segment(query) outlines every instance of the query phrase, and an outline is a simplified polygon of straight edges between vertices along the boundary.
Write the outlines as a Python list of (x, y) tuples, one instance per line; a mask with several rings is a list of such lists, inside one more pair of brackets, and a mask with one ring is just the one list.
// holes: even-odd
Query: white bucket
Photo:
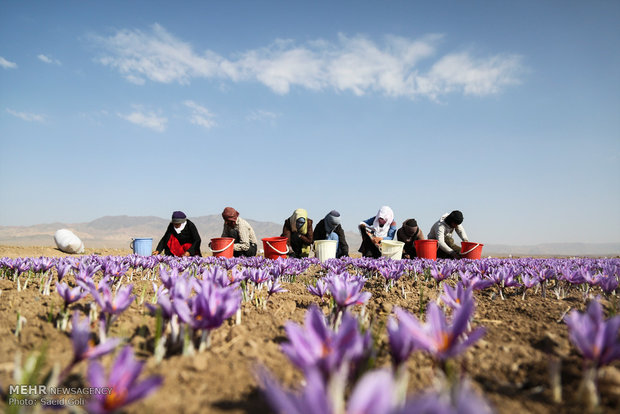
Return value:
[(325, 262), (328, 259), (332, 258), (336, 258), (337, 247), (339, 242), (335, 240), (315, 240), (314, 244), (316, 256), (321, 262)]
[(382, 256), (390, 258), (395, 260), (399, 260), (402, 258), (402, 254), (404, 245), (404, 242), (397, 241), (391, 240), (381, 240), (381, 246)]

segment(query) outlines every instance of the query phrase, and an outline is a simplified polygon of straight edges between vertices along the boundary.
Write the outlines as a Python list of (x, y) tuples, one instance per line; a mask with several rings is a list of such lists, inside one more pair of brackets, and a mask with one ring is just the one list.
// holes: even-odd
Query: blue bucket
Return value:
[(134, 254), (145, 256), (150, 256), (152, 252), (152, 238), (134, 238), (130, 244), (130, 248), (133, 250)]

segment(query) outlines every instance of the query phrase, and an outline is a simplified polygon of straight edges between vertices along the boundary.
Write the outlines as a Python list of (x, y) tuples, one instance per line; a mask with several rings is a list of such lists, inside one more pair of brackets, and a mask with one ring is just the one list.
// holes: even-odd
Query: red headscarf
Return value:
[(226, 207), (223, 212), (222, 216), (225, 221), (236, 221), (239, 216), (239, 212), (234, 209), (235, 208), (230, 207)]

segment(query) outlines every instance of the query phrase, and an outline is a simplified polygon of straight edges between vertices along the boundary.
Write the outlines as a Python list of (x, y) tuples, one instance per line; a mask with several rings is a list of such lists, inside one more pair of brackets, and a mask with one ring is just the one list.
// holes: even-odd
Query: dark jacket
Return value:
[(397, 240), (405, 243), (403, 247), (403, 258), (411, 259), (417, 257), (417, 253), (415, 247), (415, 240), (424, 240), (424, 236), (422, 231), (418, 228), (417, 232), (411, 237), (409, 237), (404, 233), (404, 229), (401, 227), (396, 234), (396, 238)]
[(197, 229), (193, 222), (187, 220), (185, 228), (181, 232), (177, 234), (172, 223), (169, 224), (164, 235), (158, 244), (156, 250), (167, 255), (172, 255), (172, 254), (167, 244), (171, 234), (174, 235), (178, 240), (181, 245), (188, 243), (192, 244), (188, 251), (191, 256), (202, 256), (200, 251), (201, 239)]
[[(349, 255), (349, 248), (346, 240), (344, 231), (339, 224), (333, 231), (337, 234), (339, 238), (338, 249), (338, 258)], [(327, 231), (326, 233), (324, 218), (317, 223), (314, 229), (313, 235), (315, 240), (327, 240)]]
[(282, 232), (281, 237), (288, 237), (287, 243), (290, 250), (292, 250), (294, 257), (301, 257), (302, 244), (307, 246), (312, 245), (313, 241), (313, 229), (312, 220), (308, 218), (307, 221), (307, 232), (305, 235), (298, 232), (292, 232), (289, 220), (285, 220)]

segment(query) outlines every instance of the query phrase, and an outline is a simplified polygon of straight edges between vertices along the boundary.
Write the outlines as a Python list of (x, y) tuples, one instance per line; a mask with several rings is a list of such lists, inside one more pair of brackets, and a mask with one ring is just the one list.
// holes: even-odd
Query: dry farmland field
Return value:
[[(56, 369), (57, 387), (76, 392), (96, 386), (88, 372), (98, 363), (107, 375), (124, 348), (130, 345), (134, 358), (144, 363), (136, 383), (154, 377), (162, 379), (154, 391), (129, 403), (127, 390), (117, 389), (94, 406), (89, 395), (73, 395), (73, 404), (66, 397), (64, 411), (121, 410), (132, 413), (255, 413), (276, 412), (261, 389), (274, 383), (303, 406), (302, 390), (310, 383), (305, 371), (282, 350), (291, 343), (287, 326), (303, 326), (308, 311), (317, 305), (330, 326), (339, 326), (333, 311), (336, 307), (344, 327), (349, 314), (357, 322), (356, 335), (367, 338), (358, 357), (339, 363), (348, 365), (343, 394), (346, 400), (353, 399), (360, 379), (380, 369), (390, 373), (394, 366), (387, 326), (398, 310), (429, 324), (426, 317), (432, 304), (450, 319), (455, 312), (442, 299), (445, 285), (453, 287), (464, 280), (493, 281), (483, 288), (473, 290), (474, 307), (464, 335), (482, 327), (484, 335), (446, 360), (437, 351), (427, 350), (417, 340), (398, 371), (408, 373), (407, 394), (411, 400), (427, 391), (440, 398), (439, 388), (449, 383), (467, 381), (471, 386), (468, 392), (496, 413), (543, 413), (620, 412), (620, 359), (602, 362), (591, 382), (583, 382), (584, 367), (593, 365), (571, 341), (565, 318), (574, 311), (584, 312), (594, 300), (601, 304), (606, 320), (620, 312), (616, 290), (606, 278), (618, 279), (619, 259), (495, 259), (448, 261), (398, 261), (351, 259), (323, 266), (316, 260), (287, 259), (276, 263), (263, 259), (247, 262), (206, 257), (196, 260), (137, 258), (124, 250), (89, 249), (84, 256), (67, 255), (48, 247), (0, 247), (0, 331), (0, 366), (1, 410), (7, 412), (35, 412), (43, 400), (49, 403), (51, 396), (15, 392), (15, 384), (52, 386), (47, 382)], [(335, 285), (334, 275), (344, 272), (363, 282), (359, 301), (338, 306), (338, 295), (328, 288), (322, 298), (307, 290), (321, 279)], [(103, 355), (76, 360), (73, 315), (89, 319), (89, 347), (115, 339), (118, 345)], [(215, 326), (200, 325), (207, 317), (196, 296), (228, 295), (225, 300), (238, 300), (230, 316), (223, 314)], [(166, 318), (154, 316), (149, 308), (163, 307), (158, 295), (168, 295), (181, 333), (176, 340)], [(63, 286), (79, 288), (83, 297), (65, 306), (65, 300), (58, 292), (58, 268), (64, 266)], [(129, 306), (118, 313), (113, 299), (131, 285)], [(104, 283), (109, 285), (112, 302), (107, 312), (93, 297), (105, 294)], [(325, 343), (318, 358), (344, 351)], [(265, 385), (258, 372), (269, 371), (273, 383)], [(223, 294), (205, 286), (218, 280)], [(402, 412), (402, 403), (382, 412)], [(608, 347), (619, 346), (617, 330)], [(168, 338), (164, 349), (156, 347), (163, 337)], [(28, 367), (39, 356), (40, 367)], [(597, 407), (591, 408), (594, 396), (598, 397)], [(184, 311), (192, 321), (183, 323)], [(332, 371), (322, 367), (323, 378)], [(539, 273), (538, 284), (529, 279)], [(586, 281), (575, 280), (586, 274)], [(209, 332), (205, 343), (202, 332)], [(430, 270), (447, 271), (440, 275)], [(98, 321), (107, 322), (103, 329)]]

